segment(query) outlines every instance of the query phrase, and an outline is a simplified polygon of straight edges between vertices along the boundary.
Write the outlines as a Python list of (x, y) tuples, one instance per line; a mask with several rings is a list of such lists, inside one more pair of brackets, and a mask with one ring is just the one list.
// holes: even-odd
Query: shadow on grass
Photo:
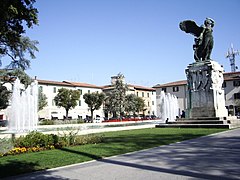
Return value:
[(108, 147), (111, 148), (111, 145), (114, 144), (120, 146), (124, 149), (132, 151), (140, 150), (154, 147), (163, 145), (167, 145), (173, 143), (182, 141), (190, 139), (194, 139), (206, 135), (204, 134), (165, 134), (161, 135), (151, 134), (142, 134), (142, 136), (136, 135), (125, 136), (121, 136), (106, 138), (104, 141), (105, 144), (110, 146)]
[[(0, 179), (12, 180), (19, 179), (29, 179), (40, 180), (48, 179), (55, 180), (63, 180), (68, 178), (64, 178), (56, 176), (57, 175), (52, 176), (51, 174), (52, 173), (47, 171), (35, 172), (39, 170), (38, 168), (39, 164), (37, 163), (32, 163), (24, 161), (13, 160), (9, 160), (6, 164), (0, 164)], [(29, 172), (33, 172), (33, 174), (24, 174), (27, 173), (31, 173)]]
[(10, 160), (5, 164), (0, 164), (0, 178), (1, 178), (13, 175), (14, 173), (14, 175), (21, 174), (27, 172), (31, 172), (36, 171), (36, 167), (39, 165), (36, 163), (32, 163), (26, 162), (15, 160)]
[(61, 148), (60, 150), (67, 152), (74, 153), (78, 155), (82, 155), (83, 156), (88, 157), (95, 160), (102, 159), (102, 158), (103, 157), (92, 154), (88, 153), (75, 150), (66, 148)]

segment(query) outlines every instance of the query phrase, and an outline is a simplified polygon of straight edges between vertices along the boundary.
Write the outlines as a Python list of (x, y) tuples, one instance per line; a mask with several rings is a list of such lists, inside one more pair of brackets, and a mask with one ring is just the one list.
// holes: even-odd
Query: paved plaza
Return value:
[[(10, 178), (13, 179), (23, 180), (28, 179), (40, 180), (45, 179), (61, 180), (70, 179), (75, 180), (79, 179), (84, 180), (123, 180), (132, 179), (137, 180), (182, 179), (180, 180), (189, 179), (240, 179), (240, 128), (228, 131), (194, 139), (172, 144), (135, 152), (90, 162), (77, 164), (48, 170), (19, 176)], [(86, 154), (86, 156), (91, 156), (91, 154)], [(70, 152), (73, 153), (80, 153), (78, 152)]]

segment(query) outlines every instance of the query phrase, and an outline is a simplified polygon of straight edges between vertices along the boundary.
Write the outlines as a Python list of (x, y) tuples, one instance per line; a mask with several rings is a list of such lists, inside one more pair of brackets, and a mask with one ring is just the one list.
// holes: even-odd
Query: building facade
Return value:
[[(64, 119), (64, 117), (66, 113), (64, 108), (56, 106), (55, 103), (54, 98), (57, 94), (58, 93), (58, 89), (63, 88), (71, 89), (80, 91), (80, 99), (78, 100), (78, 104), (75, 108), (70, 110), (69, 113), (69, 117), (73, 119), (83, 119), (91, 115), (91, 113), (88, 107), (83, 98), (83, 95), (86, 93), (98, 92), (102, 92), (102, 87), (90, 84), (85, 83), (73, 82), (65, 81), (59, 82), (55, 81), (39, 80), (38, 81), (39, 90), (43, 92), (42, 93), (46, 95), (47, 99), (47, 106), (42, 109), (38, 114), (40, 119)], [(94, 111), (94, 117), (99, 116), (103, 117), (103, 113), (102, 108)]]
[[(224, 82), (222, 87), (224, 88), (225, 96), (225, 105), (228, 110), (228, 114), (231, 116), (238, 115), (240, 114), (240, 72), (229, 72), (223, 74), (224, 78)], [(162, 90), (163, 91), (174, 95), (178, 98), (178, 102), (180, 110), (180, 111), (188, 109), (187, 108), (187, 83), (187, 80), (177, 81), (164, 84), (158, 84), (152, 87), (156, 89), (156, 95), (159, 96)]]
[[(90, 84), (77, 82), (64, 81), (60, 81), (42, 80), (38, 79), (38, 85), (39, 89), (47, 98), (47, 105), (43, 109), (38, 112), (39, 119), (64, 119), (66, 114), (65, 108), (56, 106), (54, 99), (57, 94), (59, 89), (63, 88), (81, 91), (80, 92), (80, 97), (78, 101), (78, 105), (74, 108), (70, 110), (68, 116), (73, 119), (83, 119), (88, 118), (91, 114), (88, 106), (83, 98), (84, 93), (100, 92), (98, 93), (111, 91), (113, 89), (113, 85), (115, 81), (113, 77), (110, 85), (102, 86), (98, 86)], [(144, 111), (140, 112), (141, 115), (148, 115), (146, 116), (156, 115), (156, 90), (153, 88), (135, 85), (128, 84), (128, 90), (127, 94), (134, 94), (139, 97), (143, 98), (145, 103), (145, 107)], [(95, 110), (93, 118), (100, 117), (105, 117), (103, 105), (99, 110)], [(8, 119), (8, 111), (9, 108), (0, 111), (0, 119)], [(11, 84), (5, 84), (9, 90), (13, 89)], [(124, 81), (125, 83), (125, 78)]]
[[(138, 97), (140, 97), (144, 100), (145, 104), (144, 110), (140, 112), (139, 111), (139, 115), (144, 116), (155, 116), (156, 114), (156, 89), (148, 87), (141, 86), (137, 85), (127, 84), (128, 90), (126, 93), (127, 94), (134, 94)], [(112, 76), (111, 79), (111, 85), (109, 85), (103, 86), (103, 92), (107, 93), (112, 90), (113, 90), (115, 82), (116, 82), (116, 78), (118, 78), (118, 76)], [(125, 80), (124, 75), (121, 79), (121, 80), (125, 85)]]

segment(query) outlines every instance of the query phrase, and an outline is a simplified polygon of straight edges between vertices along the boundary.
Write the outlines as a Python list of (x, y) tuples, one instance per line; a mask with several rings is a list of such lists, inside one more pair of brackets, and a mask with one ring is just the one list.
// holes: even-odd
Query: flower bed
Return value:
[[(8, 140), (4, 139), (0, 139), (0, 145), (1, 147), (0, 152), (0, 156), (15, 155), (25, 153), (36, 152), (45, 150), (58, 149), (62, 148), (62, 147), (79, 145), (90, 144), (94, 144), (99, 143), (103, 141), (103, 137), (100, 135), (91, 134), (89, 135), (77, 135), (78, 132), (74, 132), (72, 131), (61, 135), (49, 134), (45, 134), (38, 132), (34, 131), (27, 134), (29, 135), (24, 136), (20, 136), (20, 137), (13, 140), (13, 144), (12, 147), (8, 145), (12, 142), (8, 138)], [(6, 148), (3, 147), (5, 146)]]
[(136, 121), (151, 120), (153, 119), (149, 118), (123, 118), (122, 120), (120, 119), (112, 119), (103, 121), (103, 123), (106, 122), (121, 122)]

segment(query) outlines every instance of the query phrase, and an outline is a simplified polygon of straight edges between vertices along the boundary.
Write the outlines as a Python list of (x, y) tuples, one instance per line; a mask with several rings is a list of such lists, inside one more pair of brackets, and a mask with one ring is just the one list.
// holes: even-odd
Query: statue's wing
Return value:
[(185, 33), (189, 33), (197, 37), (199, 37), (203, 30), (203, 27), (199, 27), (194, 21), (190, 20), (188, 20), (180, 22), (179, 26), (181, 30), (187, 32)]

